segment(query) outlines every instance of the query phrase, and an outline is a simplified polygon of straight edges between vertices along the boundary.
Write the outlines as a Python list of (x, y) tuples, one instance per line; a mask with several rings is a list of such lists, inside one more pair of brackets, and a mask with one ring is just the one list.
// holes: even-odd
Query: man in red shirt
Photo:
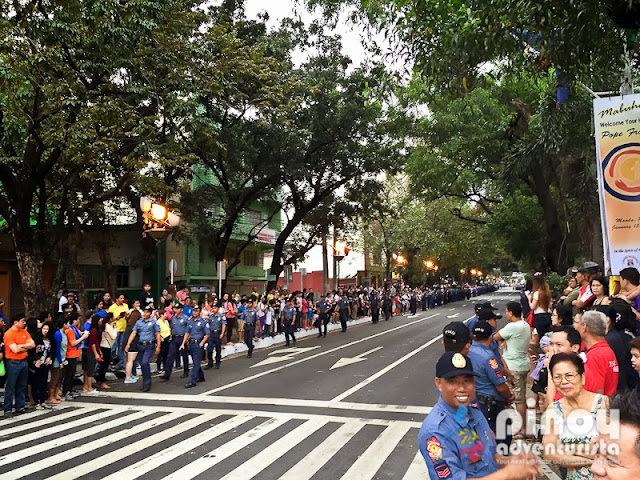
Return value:
[(25, 328), (26, 323), (24, 314), (18, 314), (12, 318), (11, 327), (4, 335), (5, 351), (5, 361), (6, 373), (3, 410), (5, 419), (11, 417), (15, 399), (15, 415), (24, 413), (26, 399), (28, 375), (27, 352), (30, 349), (35, 347), (35, 343)]
[(607, 318), (603, 313), (596, 311), (588, 311), (574, 320), (574, 326), (579, 333), (586, 348), (585, 375), (585, 389), (594, 393), (600, 393), (611, 397), (616, 393), (619, 374), (619, 367), (614, 353), (605, 340), (607, 325)]

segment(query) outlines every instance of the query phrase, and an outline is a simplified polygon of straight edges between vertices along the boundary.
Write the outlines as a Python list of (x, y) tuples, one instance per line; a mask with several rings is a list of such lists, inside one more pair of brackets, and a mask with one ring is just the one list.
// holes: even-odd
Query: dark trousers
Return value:
[(284, 329), (286, 345), (290, 345), (290, 338), (295, 342), (296, 342), (295, 335), (294, 336), (295, 328), (295, 323), (289, 322), (285, 320), (283, 323), (283, 329)]
[[(504, 402), (494, 402), (489, 405), (485, 402), (478, 401), (478, 406), (487, 420), (492, 432), (496, 433), (496, 427), (497, 429), (496, 421), (499, 414), (506, 408)], [(502, 439), (496, 438), (496, 442), (499, 444), (503, 443), (506, 444), (507, 452), (512, 440), (512, 435), (507, 435), (506, 439)]]
[(142, 358), (140, 360), (143, 379), (143, 385), (151, 385), (151, 376), (150, 359), (154, 352), (156, 347), (155, 343), (144, 345), (141, 343), (139, 343), (138, 350), (138, 358)]
[(320, 314), (317, 321), (317, 326), (320, 334), (322, 334), (322, 328), (324, 325), (324, 335), (326, 335), (327, 331), (327, 326), (330, 320), (329, 316), (325, 314)]
[(106, 374), (108, 370), (108, 366), (110, 362), (112, 349), (109, 347), (101, 347), (101, 351), (103, 356), (103, 362), (100, 362), (98, 368), (98, 373), (97, 380), (100, 382), (106, 382)]
[(372, 313), (372, 321), (374, 324), (379, 322), (380, 314), (379, 308), (372, 308), (371, 315)]
[[(231, 343), (232, 333), (235, 327), (237, 331), (237, 324), (236, 319), (235, 317), (229, 318), (231, 317), (227, 317), (227, 329), (226, 333), (227, 339), (227, 343)], [(246, 325), (245, 327), (245, 342), (246, 340)]]
[(342, 329), (342, 331), (346, 331), (347, 327), (347, 323), (348, 317), (347, 315), (340, 315), (340, 321)]
[(392, 311), (390, 306), (384, 308), (385, 321), (388, 321), (391, 316)]
[(215, 361), (216, 365), (220, 365), (221, 361), (221, 353), (222, 341), (220, 338), (220, 333), (212, 332), (208, 340), (207, 348), (208, 358), (208, 365), (209, 367), (213, 366), (213, 352), (215, 348)]
[(169, 346), (171, 341), (171, 337), (169, 336), (163, 340), (161, 344), (161, 349), (156, 361), (157, 370), (161, 370), (166, 369), (167, 361)]
[(551, 321), (551, 315), (547, 313), (540, 313), (534, 315), (534, 325), (540, 338), (542, 338), (551, 328), (552, 319)]
[(426, 311), (427, 307), (427, 299), (425, 296), (423, 299), (422, 297), (421, 303), (422, 311)]
[(11, 413), (13, 407), (17, 411), (24, 410), (26, 399), (28, 380), (28, 365), (26, 360), (20, 361), (5, 359), (5, 365), (6, 371), (5, 380), (4, 403), (3, 407), (5, 413)]
[(201, 363), (203, 352), (203, 350), (200, 346), (199, 341), (193, 343), (189, 341), (189, 349), (193, 362), (193, 367), (191, 373), (191, 383), (195, 384), (199, 381), (204, 381), (204, 375), (201, 367)]
[(256, 328), (255, 324), (249, 324), (245, 323), (244, 328), (244, 336), (245, 344), (246, 344), (248, 348), (248, 352), (251, 354), (254, 348), (253, 344), (253, 340), (255, 333), (255, 328)]
[(62, 391), (64, 395), (71, 392), (73, 388), (73, 383), (76, 372), (77, 358), (66, 358), (67, 364), (63, 370), (63, 386)]
[(179, 350), (183, 340), (183, 337), (179, 336), (173, 336), (169, 344), (168, 352), (166, 361), (165, 366), (165, 370), (164, 377), (169, 378), (172, 372), (174, 362), (177, 356), (181, 355), (183, 360), (184, 366), (184, 373), (188, 375), (189, 369), (188, 350), (186, 347), (181, 353)]
[(33, 399), (36, 404), (41, 404), (45, 403), (48, 397), (48, 393), (47, 384), (50, 367), (51, 366), (42, 364), (39, 368), (35, 368), (33, 375), (32, 390), (32, 395)]

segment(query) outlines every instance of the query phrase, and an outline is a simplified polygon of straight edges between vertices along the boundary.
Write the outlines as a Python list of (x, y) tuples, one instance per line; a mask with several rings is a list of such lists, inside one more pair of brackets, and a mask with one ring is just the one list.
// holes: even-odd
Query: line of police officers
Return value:
[[(536, 456), (523, 454), (512, 456), (504, 456), (497, 453), (496, 430), (496, 420), (500, 412), (506, 408), (513, 399), (513, 395), (506, 381), (498, 346), (492, 338), (497, 315), (491, 305), (486, 303), (477, 305), (476, 316), (471, 323), (472, 332), (463, 322), (452, 322), (443, 329), (443, 344), (445, 351), (436, 365), (435, 385), (440, 393), (439, 400), (424, 421), (418, 436), (418, 444), (432, 479), (459, 480), (470, 478), (517, 480), (530, 480), (542, 473)], [(497, 439), (508, 447), (511, 437)]]

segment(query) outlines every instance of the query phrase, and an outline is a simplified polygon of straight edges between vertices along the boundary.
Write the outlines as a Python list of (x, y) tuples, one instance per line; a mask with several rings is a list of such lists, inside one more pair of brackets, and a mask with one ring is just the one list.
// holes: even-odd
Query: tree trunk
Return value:
[(327, 234), (327, 228), (325, 225), (322, 232), (322, 246), (323, 268), (323, 290), (322, 294), (328, 293), (330, 290), (329, 284), (328, 259)]
[[(337, 292), (339, 289), (338, 266), (335, 255), (332, 255), (333, 262), (332, 265), (333, 269), (332, 273), (333, 279), (333, 287)], [(336, 249), (336, 245), (337, 239), (336, 228), (334, 224), (333, 229), (333, 235), (332, 240), (333, 252), (335, 253)]]
[(89, 301), (86, 289), (84, 276), (79, 264), (78, 263), (78, 252), (80, 245), (82, 242), (82, 235), (77, 228), (76, 233), (69, 236), (67, 243), (68, 259), (70, 272), (73, 277), (77, 292), (79, 305), (82, 311), (85, 312), (89, 309)]
[(18, 242), (16, 240), (16, 257), (18, 265), (23, 293), (25, 316), (37, 316), (41, 311), (50, 310), (50, 305), (47, 304), (44, 292), (43, 271), (44, 262), (42, 257), (31, 251), (17, 247)]
[(385, 264), (385, 281), (391, 281), (391, 262), (392, 256), (391, 252), (387, 251), (385, 253), (386, 266)]
[(541, 166), (533, 169), (533, 177), (535, 188), (535, 193), (539, 204), (543, 210), (543, 215), (547, 237), (545, 243), (545, 258), (547, 266), (550, 271), (558, 271), (559, 266), (566, 260), (562, 254), (565, 250), (563, 247), (563, 233), (560, 225), (557, 208), (553, 200), (550, 189), (550, 185)]
[(108, 233), (104, 232), (102, 235), (98, 235), (99, 238), (96, 242), (98, 252), (101, 264), (103, 286), (105, 291), (111, 294), (111, 298), (113, 299), (117, 298), (117, 283), (116, 276), (110, 252), (110, 243)]

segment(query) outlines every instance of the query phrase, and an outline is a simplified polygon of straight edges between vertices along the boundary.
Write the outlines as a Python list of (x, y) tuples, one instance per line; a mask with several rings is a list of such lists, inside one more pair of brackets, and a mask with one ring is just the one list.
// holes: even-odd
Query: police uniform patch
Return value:
[(442, 461), (434, 465), (434, 469), (439, 479), (448, 479), (452, 477), (452, 474), (450, 469), (446, 461)]
[(455, 353), (452, 358), (452, 363), (454, 367), (458, 368), (462, 368), (466, 367), (466, 361), (463, 355), (459, 353)]
[(495, 358), (491, 358), (489, 362), (490, 366), (493, 370), (497, 370), (498, 368), (498, 364), (496, 359)]
[(440, 443), (435, 436), (428, 439), (426, 445), (426, 449), (431, 460), (434, 462), (441, 460), (443, 457), (443, 451)]

